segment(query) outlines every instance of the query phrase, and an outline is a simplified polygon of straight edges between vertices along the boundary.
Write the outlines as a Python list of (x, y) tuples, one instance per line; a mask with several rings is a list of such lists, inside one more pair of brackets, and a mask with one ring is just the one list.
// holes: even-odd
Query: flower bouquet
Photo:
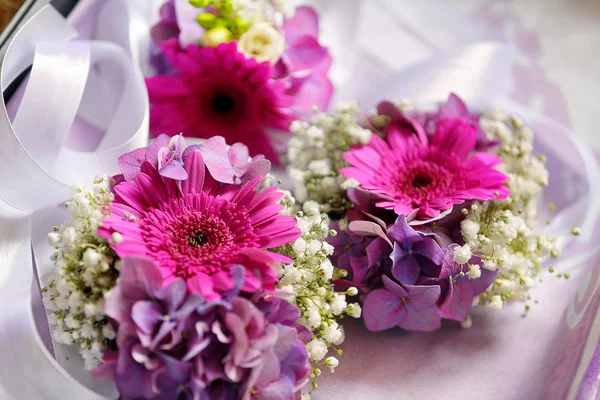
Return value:
[[(149, 146), (124, 155), (118, 160), (123, 174), (113, 177), (99, 176), (90, 188), (74, 187), (72, 200), (66, 204), (71, 218), (48, 235), (57, 252), (52, 255), (57, 274), (42, 291), (54, 328), (54, 339), (59, 343), (78, 346), (89, 370), (98, 378), (113, 378), (123, 398), (187, 398), (292, 399), (325, 366), (334, 369), (339, 361), (327, 352), (343, 342), (344, 332), (335, 319), (343, 314), (359, 318), (360, 306), (346, 303), (345, 294), (352, 291), (335, 292), (330, 282), (336, 273), (328, 258), (334, 250), (325, 240), (330, 233), (328, 217), (308, 201), (300, 212), (291, 194), (269, 185), (270, 162), (263, 158), (249, 159), (247, 146), (237, 143), (228, 148), (224, 139), (216, 136), (198, 145), (187, 146), (182, 135), (171, 138), (161, 135)], [(299, 240), (307, 245), (299, 250)]]
[[(310, 121), (297, 123), (292, 127), (297, 136), (290, 141), (289, 170), (297, 198), (320, 201), (323, 211), (338, 219), (335, 223), (336, 235), (328, 240), (336, 248), (331, 261), (348, 275), (336, 283), (340, 287), (357, 286), (364, 309), (363, 316), (367, 329), (377, 331), (398, 327), (408, 330), (431, 331), (440, 328), (442, 319), (457, 320), (465, 327), (472, 325), (469, 313), (474, 304), (500, 309), (504, 302), (525, 301), (525, 311), (529, 310), (530, 290), (547, 260), (559, 257), (561, 250), (554, 236), (537, 232), (538, 198), (549, 179), (544, 157), (533, 154), (533, 132), (519, 118), (508, 116), (498, 110), (479, 114), (470, 112), (463, 101), (451, 94), (448, 101), (432, 113), (417, 109), (406, 102), (396, 104), (386, 101), (379, 104), (376, 113), (361, 115), (356, 104), (340, 106), (336, 114), (317, 113)], [(576, 236), (581, 231), (575, 227), (572, 232)]]
[(277, 140), (269, 131), (287, 132), (292, 121), (302, 114), (308, 114), (313, 105), (326, 110), (334, 90), (327, 76), (331, 63), (331, 58), (327, 49), (319, 43), (318, 16), (312, 8), (305, 6), (295, 8), (290, 0), (212, 1), (169, 0), (161, 7), (161, 20), (152, 30), (154, 42), (159, 49), (156, 55), (159, 75), (146, 79), (152, 108), (150, 128), (153, 135), (166, 134), (173, 136), (183, 132), (189, 137), (206, 138), (216, 135), (224, 136), (228, 142), (242, 142), (249, 147), (251, 155), (264, 154), (269, 160), (278, 161), (279, 157), (274, 145)]

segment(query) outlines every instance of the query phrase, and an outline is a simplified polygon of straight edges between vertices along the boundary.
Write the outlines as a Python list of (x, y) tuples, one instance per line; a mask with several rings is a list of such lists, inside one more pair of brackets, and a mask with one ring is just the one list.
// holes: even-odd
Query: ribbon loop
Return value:
[[(71, 41), (77, 33), (52, 6), (46, 6), (26, 23), (10, 44), (0, 67), (0, 82), (3, 90), (33, 63), (31, 71), (8, 106), (2, 99), (0, 117), (0, 302), (7, 306), (0, 309), (0, 395), (17, 399), (40, 400), (74, 398), (81, 400), (99, 400), (117, 397), (112, 383), (97, 383), (84, 371), (53, 357), (43, 344), (32, 317), (32, 291), (40, 290), (33, 278), (32, 252), (32, 212), (55, 205), (70, 198), (70, 186), (79, 181), (90, 182), (99, 173), (115, 174), (118, 170), (117, 158), (122, 154), (147, 144), (149, 104), (143, 75), (131, 57), (131, 37), (119, 41)], [(46, 214), (56, 216), (56, 206), (36, 213), (36, 219)], [(36, 227), (35, 244), (39, 249), (40, 235)], [(17, 106), (12, 123), (8, 111)], [(95, 146), (80, 146), (81, 142), (92, 142)], [(124, 0), (112, 0), (110, 4), (126, 2)]]
[[(79, 104), (83, 95), (90, 65), (90, 48), (88, 43), (78, 43), (60, 42), (58, 43), (38, 43), (35, 48), (33, 66), (23, 98), (13, 122), (13, 128), (23, 146), (40, 167), (46, 170), (51, 168), (58, 155), (79, 108)], [(54, 98), (48, 98), (47, 94), (52, 94)]]

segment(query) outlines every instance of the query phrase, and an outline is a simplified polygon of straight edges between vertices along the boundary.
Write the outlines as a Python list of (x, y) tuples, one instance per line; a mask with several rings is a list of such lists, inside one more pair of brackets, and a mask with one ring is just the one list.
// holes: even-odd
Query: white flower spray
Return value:
[(510, 178), (506, 184), (510, 190), (510, 197), (506, 199), (473, 204), (462, 211), (467, 217), (461, 224), (461, 232), (466, 245), (476, 255), (481, 256), (483, 268), (493, 271), (499, 270), (498, 278), (479, 298), (480, 304), (499, 309), (508, 301), (530, 301), (530, 290), (542, 266), (542, 262), (549, 257), (554, 258), (559, 256), (561, 251), (554, 237), (549, 235), (539, 235), (535, 233), (535, 224), (537, 220), (537, 201), (542, 191), (548, 184), (549, 174), (545, 166), (545, 158), (533, 156), (533, 132), (516, 117), (508, 117), (498, 110), (481, 116), (480, 125), (490, 140), (498, 140), (498, 145), (492, 150), (504, 161), (498, 168)]
[(348, 180), (339, 174), (339, 170), (348, 165), (341, 155), (348, 150), (350, 146), (369, 143), (372, 134), (370, 130), (362, 128), (356, 121), (360, 111), (358, 103), (338, 104), (335, 113), (315, 113), (309, 121), (295, 121), (290, 128), (295, 135), (288, 143), (288, 173), (293, 185), (293, 192), (298, 202), (303, 203), (308, 200), (313, 200), (321, 205), (321, 211), (329, 213), (336, 212), (340, 213), (346, 210), (350, 205), (346, 197), (346, 191), (349, 187), (358, 186), (358, 182), (352, 179)]
[[(339, 364), (335, 357), (326, 357), (331, 349), (339, 357), (343, 352), (337, 348), (345, 339), (343, 327), (338, 324), (339, 320), (345, 316), (359, 318), (361, 314), (360, 304), (348, 303), (345, 295), (357, 295), (357, 288), (351, 288), (342, 293), (335, 291), (331, 281), (344, 272), (335, 269), (329, 259), (335, 249), (325, 241), (331, 233), (327, 214), (321, 212), (318, 202), (308, 201), (304, 203), (301, 210), (290, 192), (285, 191), (281, 203), (285, 206), (284, 214), (295, 216), (302, 234), (295, 242), (279, 248), (276, 251), (291, 258), (295, 262), (283, 266), (280, 275), (279, 289), (291, 294), (287, 300), (298, 306), (301, 312), (301, 318), (298, 322), (313, 332), (314, 336), (306, 345), (310, 360), (313, 364), (312, 378), (320, 375), (322, 365), (332, 370)], [(317, 383), (313, 381), (313, 388), (317, 388)]]
[(113, 197), (109, 190), (107, 177), (103, 176), (96, 179), (91, 188), (73, 187), (73, 200), (66, 204), (71, 218), (47, 236), (49, 243), (55, 247), (56, 251), (51, 257), (54, 262), (55, 274), (47, 286), (42, 290), (45, 306), (50, 313), (48, 317), (50, 324), (54, 326), (53, 336), (58, 343), (78, 346), (84, 360), (87, 369), (93, 369), (101, 362), (102, 350), (110, 345), (115, 338), (115, 334), (104, 312), (104, 295), (115, 285), (119, 272), (115, 254), (105, 239), (97, 235), (97, 229), (103, 216), (107, 215)]

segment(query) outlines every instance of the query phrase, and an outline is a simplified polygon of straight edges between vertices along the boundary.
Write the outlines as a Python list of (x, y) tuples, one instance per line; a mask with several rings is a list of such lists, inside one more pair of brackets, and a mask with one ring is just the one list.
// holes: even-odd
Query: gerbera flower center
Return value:
[(213, 98), (212, 103), (213, 110), (218, 114), (225, 115), (231, 113), (235, 108), (236, 103), (234, 98), (228, 94), (224, 93), (216, 93)]
[(397, 160), (388, 160), (385, 167), (395, 171), (394, 178), (386, 183), (395, 194), (395, 198), (402, 200), (416, 208), (425, 202), (429, 202), (453, 189), (458, 183), (455, 175), (461, 170), (458, 166), (458, 161), (451, 155), (441, 155), (436, 149), (426, 148), (421, 150), (419, 155), (413, 159), (403, 160), (399, 169)]
[(198, 231), (194, 233), (193, 233), (188, 240), (189, 245), (192, 247), (196, 247), (205, 245), (208, 241), (206, 236), (205, 235), (202, 231)]
[(419, 174), (421, 175), (416, 175), (413, 179), (411, 185), (415, 188), (421, 188), (429, 185), (433, 182), (433, 178), (429, 176), (424, 174)]
[(210, 196), (203, 193), (192, 193), (181, 199), (172, 199), (161, 204), (158, 208), (150, 209), (141, 220), (142, 235), (148, 244), (148, 256), (155, 259), (170, 269), (173, 275), (187, 279), (199, 273), (212, 275), (220, 271), (228, 271), (235, 256), (243, 249), (258, 247), (256, 235), (245, 207), (222, 198)]

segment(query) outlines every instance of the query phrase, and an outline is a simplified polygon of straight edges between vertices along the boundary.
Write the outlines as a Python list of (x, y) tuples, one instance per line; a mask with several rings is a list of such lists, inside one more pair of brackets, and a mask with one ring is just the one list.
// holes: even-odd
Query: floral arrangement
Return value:
[(536, 231), (537, 201), (549, 178), (544, 157), (533, 155), (533, 133), (521, 120), (498, 111), (473, 114), (457, 96), (453, 95), (435, 113), (416, 109), (408, 102), (379, 104), (376, 113), (361, 115), (357, 104), (341, 105), (334, 114), (318, 113), (309, 121), (294, 123), (293, 130), (296, 135), (290, 142), (288, 156), (290, 163), (288, 169), (297, 198), (321, 202), (321, 210), (336, 219), (334, 227), (338, 234), (328, 240), (334, 247), (333, 264), (348, 274), (335, 283), (339, 288), (356, 287), (363, 306), (363, 318), (367, 328), (376, 331), (399, 327), (407, 330), (430, 331), (440, 328), (442, 319), (457, 320), (465, 327), (471, 326), (470, 311), (474, 304), (499, 309), (506, 302), (531, 300), (529, 292), (546, 258), (559, 257), (560, 249), (553, 236), (540, 234)]
[(191, 137), (208, 138), (217, 135), (225, 137), (229, 143), (242, 142), (249, 147), (251, 155), (263, 154), (276, 163), (279, 159), (275, 136), (268, 132), (288, 132), (291, 122), (315, 106), (326, 110), (334, 90), (327, 76), (331, 63), (329, 51), (319, 43), (318, 16), (312, 8), (305, 6), (295, 8), (290, 0), (168, 0), (161, 9), (161, 20), (152, 30), (153, 39), (159, 49), (156, 56), (160, 74), (146, 80), (151, 104), (150, 128), (154, 136), (162, 134), (174, 136), (182, 132)]
[[(43, 291), (57, 343), (78, 346), (87, 366), (98, 379), (113, 379), (123, 399), (189, 398), (296, 399), (305, 387), (305, 398), (324, 366), (332, 370), (338, 365), (339, 345), (345, 337), (338, 320), (344, 315), (360, 318), (361, 308), (345, 298), (357, 294), (357, 287), (335, 291), (332, 281), (344, 275), (329, 260), (335, 249), (326, 241), (330, 235), (329, 219), (315, 202), (305, 202), (301, 210), (290, 193), (269, 184), (270, 162), (263, 157), (249, 157), (249, 149), (239, 142), (228, 147), (224, 138), (217, 136), (196, 145), (187, 145), (183, 137), (160, 135), (149, 148), (142, 148), (119, 157), (122, 174), (114, 177), (99, 176), (90, 188), (74, 187), (73, 200), (65, 204), (71, 217), (47, 236), (56, 250), (53, 256), (55, 275)], [(326, 357), (330, 349), (336, 355)]]

